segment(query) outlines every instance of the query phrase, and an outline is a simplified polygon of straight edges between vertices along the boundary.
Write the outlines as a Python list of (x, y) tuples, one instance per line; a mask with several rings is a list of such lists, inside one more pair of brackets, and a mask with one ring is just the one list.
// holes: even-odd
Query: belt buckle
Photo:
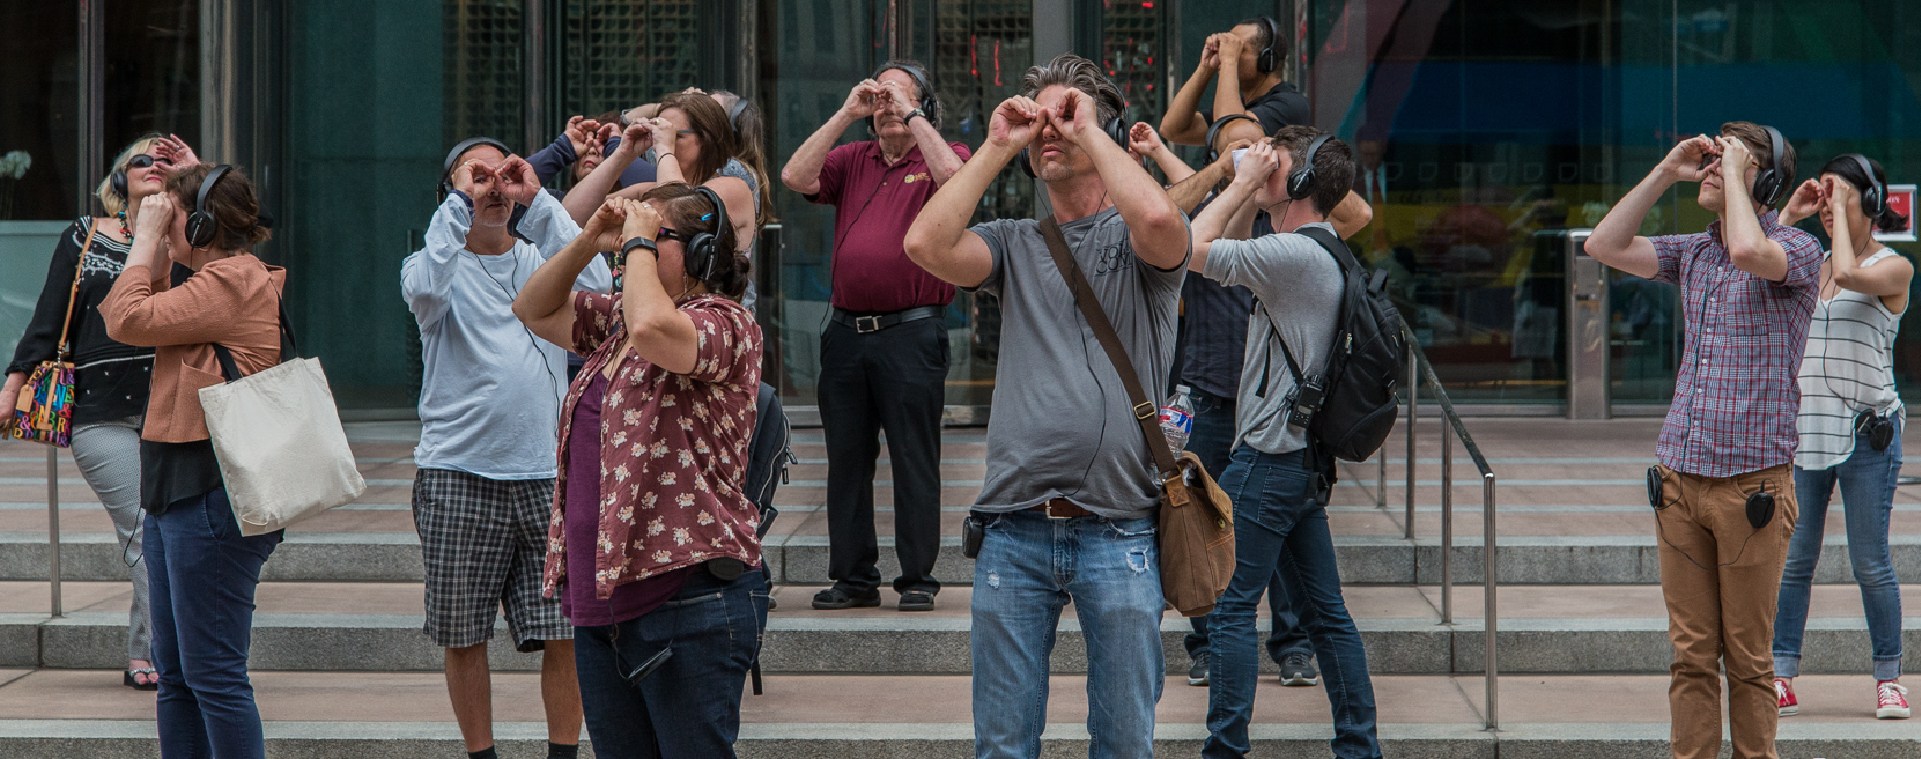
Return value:
[(1066, 515), (1055, 515), (1055, 509), (1058, 504), (1064, 508), (1072, 506), (1068, 504), (1059, 504), (1055, 501), (1051, 500), (1044, 505), (1043, 512), (1049, 520), (1065, 520), (1074, 518), (1072, 514)]
[(879, 331), (884, 328), (881, 322), (881, 317), (869, 315), (855, 317), (855, 328), (858, 333), (870, 333)]

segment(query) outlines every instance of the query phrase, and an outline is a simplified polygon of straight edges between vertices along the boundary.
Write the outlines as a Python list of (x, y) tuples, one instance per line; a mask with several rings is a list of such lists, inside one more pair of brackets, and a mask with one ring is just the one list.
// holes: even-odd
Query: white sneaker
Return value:
[(1891, 681), (1882, 681), (1877, 683), (1877, 706), (1876, 715), (1878, 719), (1909, 719), (1911, 712), (1910, 707), (1905, 697), (1908, 691), (1905, 687)]

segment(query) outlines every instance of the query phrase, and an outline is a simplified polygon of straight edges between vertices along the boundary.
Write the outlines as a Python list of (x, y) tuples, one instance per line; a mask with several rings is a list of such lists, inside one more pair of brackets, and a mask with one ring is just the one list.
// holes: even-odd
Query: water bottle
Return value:
[(1176, 386), (1176, 392), (1173, 398), (1160, 408), (1159, 415), (1161, 427), (1167, 439), (1170, 449), (1177, 455), (1184, 449), (1191, 435), (1195, 411), (1191, 398), (1191, 389), (1185, 384)]

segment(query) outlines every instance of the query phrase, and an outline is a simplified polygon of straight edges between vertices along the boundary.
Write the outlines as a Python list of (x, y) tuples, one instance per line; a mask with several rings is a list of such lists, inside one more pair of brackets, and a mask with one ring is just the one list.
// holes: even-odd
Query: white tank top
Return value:
[[(1810, 324), (1808, 342), (1798, 378), (1802, 401), (1797, 419), (1799, 442), (1794, 465), (1807, 470), (1829, 469), (1846, 461), (1853, 453), (1855, 440), (1854, 419), (1861, 411), (1871, 409), (1880, 417), (1904, 411), (1892, 375), (1892, 349), (1899, 327), (1900, 314), (1891, 311), (1880, 297), (1842, 288), (1832, 299), (1818, 301)], [(1898, 254), (1884, 247), (1859, 265), (1865, 267)]]

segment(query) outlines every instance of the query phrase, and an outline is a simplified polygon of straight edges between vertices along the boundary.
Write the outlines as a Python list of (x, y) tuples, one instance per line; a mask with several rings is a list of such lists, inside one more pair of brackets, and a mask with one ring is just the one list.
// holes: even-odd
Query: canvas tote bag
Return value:
[(291, 335), (287, 333), (283, 312), (283, 361), (279, 365), (242, 377), (228, 347), (213, 346), (228, 382), (200, 389), (199, 395), (225, 486), (243, 535), (254, 536), (276, 531), (357, 499), (365, 490), (319, 359), (285, 357), (291, 354)]
[(1161, 480), (1162, 494), (1158, 528), (1161, 580), (1166, 604), (1188, 618), (1208, 614), (1229, 584), (1236, 566), (1234, 522), (1231, 501), (1202, 467), (1195, 453), (1185, 452), (1177, 459), (1159, 425), (1158, 404), (1148, 398), (1130, 359), (1071, 253), (1057, 223), (1051, 216), (1042, 222), (1041, 230), (1055, 264), (1075, 294), (1077, 305), (1121, 378)]

